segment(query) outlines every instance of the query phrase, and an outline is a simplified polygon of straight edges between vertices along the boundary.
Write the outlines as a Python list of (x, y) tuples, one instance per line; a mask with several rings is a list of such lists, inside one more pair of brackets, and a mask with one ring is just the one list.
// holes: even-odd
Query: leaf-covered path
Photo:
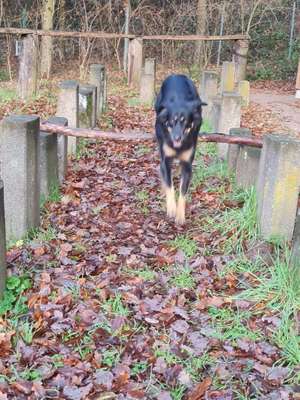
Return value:
[[(274, 345), (273, 336), (280, 323), (277, 313), (264, 309), (264, 304), (234, 298), (243, 284), (248, 287), (257, 284), (254, 275), (241, 268), (238, 274), (226, 269), (234, 256), (223, 254), (222, 249), (227, 240), (216, 227), (207, 228), (207, 220), (231, 206), (238, 210), (242, 203), (226, 195), (231, 189), (231, 181), (222, 175), (222, 168), (214, 166), (213, 174), (203, 175), (203, 167), (211, 162), (210, 150), (198, 159), (186, 226), (178, 228), (166, 218), (160, 193), (157, 152), (153, 143), (135, 144), (99, 142), (83, 147), (81, 158), (74, 161), (65, 183), (60, 201), (46, 204), (42, 230), (22, 246), (13, 248), (9, 255), (11, 272), (19, 273), (23, 284), (30, 277), (32, 286), (10, 311), (0, 319), (0, 399), (96, 399), (100, 400), (119, 399), (197, 400), (202, 399), (291, 399), (293, 370), (275, 362), (282, 358), (282, 351)], [(10, 284), (16, 287), (21, 283), (11, 280)]]

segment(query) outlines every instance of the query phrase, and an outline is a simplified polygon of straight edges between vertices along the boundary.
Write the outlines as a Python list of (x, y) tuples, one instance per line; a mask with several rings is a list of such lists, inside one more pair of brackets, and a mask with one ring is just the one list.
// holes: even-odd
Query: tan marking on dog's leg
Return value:
[(173, 217), (175, 217), (176, 213), (176, 206), (175, 191), (173, 186), (170, 188), (166, 186), (165, 185), (166, 201), (167, 215), (172, 218)]
[(180, 161), (189, 162), (190, 162), (193, 151), (193, 148), (191, 148), (189, 149), (184, 151), (180, 153), (178, 157)]
[(176, 151), (169, 146), (165, 143), (163, 145), (163, 150), (166, 157), (174, 157), (176, 155)]
[(185, 215), (186, 201), (186, 197), (180, 194), (178, 201), (176, 212), (176, 218), (175, 220), (177, 224), (184, 224), (185, 222)]

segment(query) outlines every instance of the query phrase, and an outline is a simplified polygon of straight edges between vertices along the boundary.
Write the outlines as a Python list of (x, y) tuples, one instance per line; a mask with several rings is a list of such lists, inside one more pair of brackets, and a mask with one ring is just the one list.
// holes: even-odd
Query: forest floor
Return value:
[[(9, 275), (5, 300), (0, 303), (0, 399), (91, 399), (104, 400), (116, 399), (199, 400), (300, 399), (300, 356), (299, 325), (300, 293), (299, 274), (289, 268), (289, 246), (277, 239), (266, 243), (257, 234), (254, 190), (243, 191), (237, 188), (225, 165), (217, 159), (214, 144), (199, 145), (195, 164), (186, 225), (179, 227), (166, 217), (160, 189), (157, 150), (153, 142), (119, 144), (106, 141), (92, 142), (81, 140), (76, 157), (71, 161), (68, 174), (62, 187), (53, 191), (42, 209), (42, 227), (11, 246), (8, 252)], [(126, 87), (124, 77), (114, 72), (109, 93), (109, 107), (98, 126), (111, 130), (143, 130), (153, 132), (153, 110), (140, 105), (135, 91)], [(55, 112), (55, 94), (49, 95), (56, 82), (45, 82), (43, 94), (25, 105), (14, 99), (0, 105), (0, 115), (14, 111), (39, 113), (45, 118)], [(256, 136), (279, 129), (282, 123), (271, 111), (253, 103), (243, 113), (243, 125), (252, 128)]]

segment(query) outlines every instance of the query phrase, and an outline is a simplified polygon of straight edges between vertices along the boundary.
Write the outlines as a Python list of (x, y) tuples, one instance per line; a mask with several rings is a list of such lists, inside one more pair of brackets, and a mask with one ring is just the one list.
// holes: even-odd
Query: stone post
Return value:
[(91, 64), (90, 66), (89, 77), (89, 84), (93, 86), (96, 86), (97, 90), (97, 118), (100, 118), (100, 115), (104, 112), (106, 108), (107, 98), (107, 78), (106, 73), (105, 66), (101, 64)]
[[(228, 147), (228, 152), (227, 157), (228, 167), (230, 171), (235, 171), (238, 157), (240, 149), (240, 145), (236, 144), (229, 144)], [(234, 136), (247, 137), (251, 137), (252, 133), (250, 129), (244, 128), (233, 128), (229, 130), (229, 135)]]
[(40, 217), (39, 160), (39, 132), (40, 122), (38, 116), (10, 116), (3, 119), (1, 124), (0, 147), (1, 175), (5, 186), (4, 197), (7, 240), (16, 240), (22, 238), (28, 230), (39, 225)]
[(222, 66), (221, 75), (221, 83), (220, 90), (221, 94), (224, 92), (234, 92), (235, 86), (235, 64), (232, 62), (223, 62)]
[(205, 107), (203, 107), (202, 114), (204, 119), (209, 119), (210, 117), (213, 106), (213, 99), (217, 96), (218, 88), (218, 73), (214, 71), (203, 71), (200, 87), (200, 92), (201, 100), (209, 104)]
[(292, 251), (291, 260), (292, 266), (298, 267), (299, 269), (300, 265), (300, 214), (299, 214), (296, 219), (295, 230), (294, 228), (292, 247)]
[(37, 36), (32, 35), (28, 35), (23, 39), (23, 43), (20, 58), (18, 78), (17, 91), (18, 97), (24, 100), (29, 99), (36, 94), (37, 89), (38, 75), (38, 40)]
[(298, 68), (297, 72), (296, 85), (296, 92), (295, 97), (298, 99), (300, 99), (300, 58), (299, 56)]
[(288, 240), (292, 239), (294, 228), (298, 202), (300, 186), (300, 140), (286, 135), (268, 134), (263, 137), (263, 147), (259, 169), (259, 173), (257, 186), (258, 200), (258, 220), (261, 232), (264, 238), (268, 238), (275, 236), (283, 237)]
[(241, 81), (246, 79), (247, 57), (249, 46), (249, 41), (247, 40), (237, 40), (234, 46), (233, 57), (233, 61), (235, 65), (235, 82), (237, 83)]
[[(221, 107), (219, 123), (218, 129), (220, 133), (228, 134), (231, 128), (240, 128), (241, 112), (241, 98), (238, 94), (226, 92), (223, 92), (221, 99)], [(219, 157), (225, 160), (227, 158), (228, 144), (222, 143), (218, 143), (218, 153)]]
[(238, 92), (241, 97), (242, 105), (244, 107), (248, 107), (250, 102), (250, 85), (249, 81), (243, 80), (238, 83)]
[(152, 105), (155, 95), (155, 78), (156, 68), (155, 59), (146, 59), (145, 62), (145, 66), (142, 72), (140, 87), (140, 100), (142, 104)]
[[(68, 147), (68, 136), (60, 134), (58, 134), (57, 137), (57, 149), (58, 171), (58, 175), (59, 185), (60, 183), (61, 185), (64, 180), (66, 174), (67, 168), (67, 162), (68, 162), (67, 158), (68, 152), (67, 153)], [(68, 126), (68, 122), (67, 118), (54, 116), (49, 118), (47, 122), (51, 124), (63, 126)]]
[(252, 186), (256, 186), (258, 175), (260, 158), (261, 154), (261, 149), (248, 146), (241, 145), (239, 153), (237, 160), (236, 171), (236, 182), (238, 186), (246, 189)]
[(148, 105), (152, 105), (153, 103), (155, 93), (154, 88), (154, 76), (151, 74), (145, 74), (143, 73), (141, 78), (140, 89), (140, 102), (143, 104)]
[(40, 156), (39, 161), (40, 191), (40, 199), (44, 201), (47, 199), (51, 191), (54, 188), (58, 186), (58, 147), (57, 134), (53, 133), (49, 133), (41, 131), (40, 134)]
[(97, 98), (96, 93), (97, 89), (96, 86), (88, 85), (80, 85), (79, 90), (79, 128), (94, 128), (96, 123), (96, 109), (97, 103), (96, 105)]
[(221, 96), (216, 96), (212, 101), (212, 108), (210, 114), (209, 119), (211, 122), (212, 127), (212, 131), (213, 133), (217, 133), (219, 128), (219, 124), (221, 109)]
[(5, 288), (6, 276), (7, 265), (6, 264), (6, 235), (5, 224), (4, 203), (4, 185), (2, 180), (0, 180), (0, 299), (3, 294)]
[(132, 86), (140, 87), (140, 83), (142, 71), (143, 61), (143, 40), (141, 39), (132, 39), (129, 44), (128, 61), (128, 83), (131, 87)]
[(155, 58), (147, 58), (145, 59), (144, 72), (146, 74), (150, 74), (154, 76), (155, 78), (156, 74), (156, 62)]
[[(77, 81), (71, 80), (67, 80), (60, 83), (59, 88), (58, 102), (56, 116), (62, 116), (67, 118), (69, 127), (74, 128), (78, 128), (79, 124), (79, 85)], [(76, 137), (71, 137), (71, 135), (68, 139), (68, 154), (72, 155), (76, 154)]]

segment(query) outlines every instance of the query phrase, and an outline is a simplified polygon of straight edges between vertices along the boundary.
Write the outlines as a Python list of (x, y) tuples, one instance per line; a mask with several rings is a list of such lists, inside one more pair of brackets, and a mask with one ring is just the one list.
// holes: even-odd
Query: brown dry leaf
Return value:
[(189, 394), (187, 399), (190, 400), (201, 400), (209, 387), (212, 383), (212, 379), (209, 377), (207, 377), (193, 389), (191, 393)]

